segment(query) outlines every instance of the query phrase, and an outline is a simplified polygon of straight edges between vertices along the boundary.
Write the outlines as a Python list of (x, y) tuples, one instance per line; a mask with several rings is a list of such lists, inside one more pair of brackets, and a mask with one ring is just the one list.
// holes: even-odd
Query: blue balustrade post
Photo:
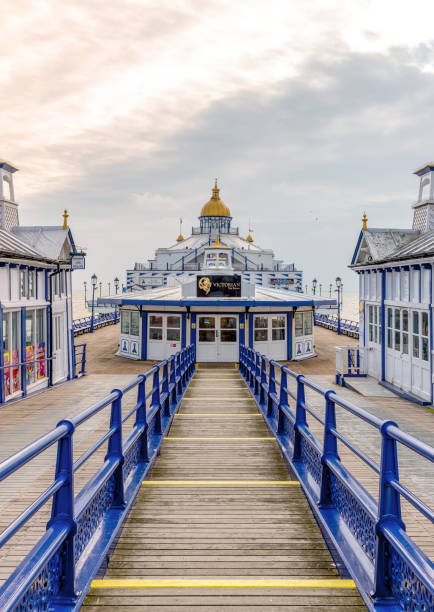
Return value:
[(268, 396), (266, 391), (267, 387), (267, 378), (266, 363), (266, 359), (264, 355), (261, 355), (260, 359), (261, 359), (260, 379), (259, 392), (259, 403), (262, 408), (265, 408), (267, 401)]
[(69, 526), (69, 533), (62, 546), (62, 575), (61, 588), (55, 599), (55, 604), (74, 604), (78, 595), (75, 591), (75, 572), (74, 539), (77, 529), (74, 513), (74, 483), (73, 460), (73, 442), (74, 424), (68, 420), (61, 420), (57, 426), (66, 426), (69, 431), (58, 441), (55, 479), (64, 478), (64, 483), (53, 497), (51, 516), (46, 528), (64, 527), (65, 523)]
[(177, 389), (178, 399), (181, 395), (182, 397), (183, 389), (181, 371), (181, 363), (180, 354), (179, 351), (176, 355), (176, 371), (177, 385)]
[(163, 415), (170, 417), (171, 413), (170, 408), (169, 385), (168, 363), (168, 359), (163, 363), (162, 386), (161, 392), (164, 396), (163, 411)]
[(297, 383), (296, 418), (294, 428), (294, 436), (293, 461), (300, 461), (302, 457), (302, 435), (299, 429), (302, 426), (307, 425), (305, 406), (305, 398), (304, 375), (298, 375), (296, 379)]
[(336, 428), (336, 418), (335, 403), (329, 398), (333, 391), (326, 391), (325, 396), (326, 403), (325, 410), (325, 419), (323, 439), (323, 451), (321, 459), (322, 469), (320, 494), (320, 498), (319, 502), (320, 506), (325, 508), (333, 506), (331, 487), (331, 471), (327, 461), (332, 460), (339, 460), (337, 443), (337, 439), (331, 430)]
[(155, 434), (162, 435), (161, 411), (160, 392), (160, 386), (159, 371), (160, 367), (158, 365), (153, 367), (155, 367), (155, 371), (153, 377), (153, 388), (152, 393), (151, 408), (158, 407), (156, 415), (154, 418), (154, 430)]
[(267, 416), (272, 418), (273, 414), (273, 396), (274, 398), (276, 393), (275, 378), (275, 369), (274, 365), (272, 361), (270, 361), (269, 364), (268, 388), (267, 401)]
[(279, 436), (283, 436), (288, 433), (287, 430), (287, 418), (284, 413), (282, 409), (288, 409), (289, 405), (287, 387), (287, 375), (285, 370), (281, 367), (280, 389), (278, 411), (277, 433)]
[(87, 345), (85, 344), (83, 344), (83, 348), (81, 365), (81, 369), (80, 374), (83, 375), (85, 374), (86, 356), (86, 351)]
[(387, 430), (391, 426), (399, 427), (392, 421), (387, 421), (382, 424), (380, 431), (382, 436), (379, 493), (378, 516), (376, 526), (376, 548), (373, 598), (374, 597), (376, 604), (385, 601), (389, 602), (393, 599), (392, 586), (392, 575), (390, 546), (383, 534), (382, 527), (386, 523), (405, 528), (401, 518), (401, 509), (400, 494), (390, 486), (390, 481), (394, 479), (399, 480), (397, 445), (396, 441), (390, 437)]
[(249, 348), (249, 373), (250, 387), (253, 391), (254, 390), (255, 384), (255, 374), (256, 370), (255, 365), (255, 353), (253, 349)]
[(170, 381), (169, 387), (170, 385), (170, 401), (171, 411), (175, 410), (178, 402), (177, 394), (176, 375), (176, 359), (173, 354), (170, 359)]
[(116, 393), (117, 397), (113, 401), (111, 407), (110, 427), (116, 430), (109, 439), (107, 452), (105, 460), (116, 461), (117, 465), (113, 475), (115, 486), (113, 508), (124, 508), (125, 506), (123, 467), (124, 462), (122, 432), (122, 391), (113, 388), (112, 393)]
[(254, 394), (255, 396), (259, 396), (260, 388), (260, 372), (261, 374), (260, 360), (261, 358), (259, 353), (256, 353), (255, 358), (255, 366), (254, 387)]
[(143, 428), (143, 431), (138, 442), (139, 454), (139, 461), (146, 462), (149, 460), (148, 443), (148, 430), (146, 408), (146, 377), (143, 373), (137, 376), (140, 381), (138, 385), (137, 403), (138, 407), (136, 413), (135, 427), (139, 428)]

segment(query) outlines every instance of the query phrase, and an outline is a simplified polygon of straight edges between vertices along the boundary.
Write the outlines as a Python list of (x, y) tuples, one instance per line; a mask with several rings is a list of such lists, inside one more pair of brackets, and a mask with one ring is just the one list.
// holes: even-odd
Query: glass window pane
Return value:
[(167, 331), (167, 340), (170, 341), (174, 341), (179, 342), (181, 338), (180, 329), (178, 328), (168, 328)]
[(267, 329), (268, 327), (268, 318), (266, 317), (259, 316), (255, 316), (254, 321), (254, 325), (255, 329)]
[(312, 315), (311, 311), (306, 313), (305, 312), (303, 316), (304, 320), (304, 335), (311, 335), (312, 333)]
[(295, 336), (302, 336), (303, 334), (303, 317), (302, 313), (295, 313)]
[(404, 332), (408, 332), (408, 310), (404, 309), (403, 311), (402, 309), (402, 329)]
[(272, 340), (275, 341), (281, 341), (285, 340), (285, 329), (283, 328), (272, 329)]
[(45, 356), (45, 310), (39, 308), (36, 312), (36, 358), (38, 361), (36, 365), (36, 374), (37, 380), (46, 377)]
[(174, 328), (180, 328), (181, 326), (181, 318), (180, 316), (168, 315), (167, 318), (167, 327)]
[(139, 314), (141, 314), (137, 311), (132, 311), (131, 314), (131, 321), (130, 334), (133, 335), (138, 336), (139, 334), (139, 322), (140, 318)]
[(27, 293), (27, 281), (26, 272), (25, 270), (21, 270), (20, 273), (20, 279), (21, 293), (21, 297), (26, 297)]
[[(215, 317), (199, 317), (199, 328), (202, 329), (215, 329)], [(205, 340), (208, 341), (210, 340)]]
[[(26, 312), (26, 316), (25, 329), (26, 333), (25, 340), (26, 350), (25, 361), (33, 361), (35, 357), (35, 347), (34, 343), (35, 333), (35, 312), (36, 311), (32, 310)], [(26, 365), (26, 383), (29, 384), (33, 383), (35, 379), (35, 372), (34, 363)]]
[(222, 329), (220, 333), (220, 338), (221, 342), (236, 342), (237, 340), (237, 333), (236, 329)]
[(392, 327), (392, 308), (389, 307), (387, 310), (387, 325), (388, 327)]
[[(4, 366), (8, 366), (11, 362), (9, 333), (10, 323), (10, 313), (5, 313), (3, 317), (3, 354)], [(10, 383), (11, 379), (11, 368), (5, 368), (3, 372), (4, 385), (5, 389), (5, 395), (7, 396), (11, 394), (11, 387)]]
[(420, 358), (419, 337), (418, 335), (417, 335), (413, 335), (413, 356), (417, 358)]
[(220, 328), (223, 329), (236, 329), (236, 317), (222, 317), (220, 321)]
[(368, 307), (369, 319), (369, 323), (373, 323), (373, 306), (369, 305)]
[[(12, 364), (16, 364), (20, 362), (20, 326), (21, 316), (20, 312), (16, 311), (12, 313), (11, 343), (12, 353)], [(17, 392), (20, 388), (20, 366), (12, 369), (12, 392)]]
[(374, 320), (375, 324), (378, 324), (378, 307), (373, 307), (374, 311)]
[(395, 331), (395, 347), (394, 345), (395, 350), (399, 351), (401, 350), (400, 343), (400, 333), (399, 331)]
[(422, 325), (421, 334), (424, 336), (428, 336), (428, 313), (424, 312), (422, 312), (422, 319), (421, 321)]
[(277, 316), (273, 316), (271, 320), (272, 320), (272, 328), (276, 328), (285, 327), (285, 321), (286, 317), (283, 315), (279, 315)]
[(161, 315), (150, 315), (149, 320), (149, 325), (153, 327), (162, 327), (163, 325), (163, 316)]
[(412, 330), (414, 334), (419, 334), (419, 312), (415, 311), (413, 313), (413, 326)]
[(215, 342), (215, 330), (213, 329), (199, 329), (199, 342)]
[(124, 334), (129, 334), (130, 332), (130, 313), (129, 311), (121, 310), (121, 333)]
[(400, 309), (395, 309), (395, 329), (399, 330), (400, 328)]
[(369, 341), (373, 342), (373, 325), (370, 323), (368, 327), (369, 329)]
[(425, 361), (429, 361), (428, 341), (428, 338), (422, 338), (422, 359)]
[(402, 336), (402, 351), (404, 354), (408, 354), (408, 335), (407, 333), (403, 333)]
[(264, 329), (256, 329), (254, 332), (254, 338), (255, 342), (258, 341), (268, 341), (268, 330)]
[(162, 340), (163, 335), (163, 331), (162, 328), (155, 327), (149, 329), (149, 336), (150, 340), (155, 340), (159, 341)]
[(388, 348), (392, 348), (392, 331), (393, 330), (389, 329), (387, 331), (387, 346)]

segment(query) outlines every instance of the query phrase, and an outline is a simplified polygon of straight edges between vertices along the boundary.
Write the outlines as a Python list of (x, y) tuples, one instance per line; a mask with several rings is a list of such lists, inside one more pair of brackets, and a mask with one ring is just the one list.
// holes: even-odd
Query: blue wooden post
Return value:
[(256, 373), (255, 362), (255, 354), (253, 350), (254, 349), (249, 349), (249, 360), (250, 382), (250, 387), (253, 391), (254, 390), (255, 384), (255, 377)]
[(157, 412), (154, 418), (154, 433), (158, 435), (162, 435), (161, 410), (160, 393), (159, 366), (157, 365), (153, 367), (155, 367), (155, 371), (153, 375), (153, 384), (151, 404), (151, 408), (158, 407)]
[(260, 376), (261, 372), (260, 365), (260, 354), (256, 352), (255, 359), (255, 368), (254, 389), (254, 394), (255, 396), (259, 396), (260, 388)]
[(169, 386), (168, 363), (167, 359), (163, 364), (162, 387), (162, 394), (164, 395), (163, 406), (163, 415), (169, 417), (171, 414), (170, 409)]
[(286, 372), (284, 368), (281, 369), (280, 389), (278, 413), (277, 434), (282, 437), (288, 433), (287, 418), (281, 409), (284, 408), (288, 409), (289, 405), (287, 387), (287, 376)]
[(273, 414), (273, 397), (275, 397), (276, 390), (275, 381), (275, 368), (273, 363), (270, 359), (269, 366), (268, 386), (267, 403), (267, 416), (272, 418)]
[(113, 388), (112, 393), (116, 393), (117, 397), (113, 400), (111, 408), (110, 428), (115, 428), (113, 435), (109, 438), (108, 449), (105, 459), (119, 462), (113, 474), (115, 484), (115, 488), (113, 504), (113, 508), (125, 508), (123, 469), (124, 458), (122, 444), (122, 391)]
[(181, 395), (182, 397), (183, 389), (181, 371), (181, 363), (180, 354), (179, 351), (176, 355), (176, 373), (177, 385), (177, 389), (178, 399)]
[(374, 586), (373, 596), (377, 604), (384, 600), (393, 602), (390, 547), (381, 530), (383, 524), (393, 522), (405, 529), (401, 519), (401, 509), (400, 494), (390, 486), (389, 481), (393, 479), (399, 480), (398, 458), (396, 441), (390, 437), (387, 430), (392, 426), (398, 427), (394, 421), (387, 421), (382, 424), (380, 431), (382, 436), (379, 492), (378, 519), (376, 525), (376, 544)]
[(331, 492), (331, 470), (327, 463), (328, 460), (334, 460), (339, 461), (337, 444), (337, 440), (331, 429), (336, 429), (336, 424), (335, 403), (329, 398), (333, 391), (327, 391), (325, 394), (326, 403), (325, 410), (325, 419), (323, 445), (323, 453), (321, 458), (322, 468), (321, 483), (320, 498), (319, 503), (321, 507), (329, 507), (333, 506)]
[(260, 355), (261, 363), (260, 377), (259, 396), (259, 403), (261, 408), (265, 408), (267, 401), (267, 380), (266, 363), (266, 359), (264, 355)]
[(55, 528), (58, 523), (62, 526), (66, 523), (69, 527), (69, 533), (63, 545), (62, 564), (62, 578), (60, 590), (55, 599), (56, 604), (71, 605), (76, 601), (77, 595), (75, 591), (75, 570), (74, 547), (74, 537), (77, 530), (77, 526), (74, 515), (74, 483), (73, 460), (73, 442), (74, 424), (68, 420), (61, 420), (57, 426), (67, 426), (67, 433), (58, 441), (55, 480), (64, 477), (64, 483), (53, 497), (51, 516), (46, 528)]
[(177, 405), (178, 400), (177, 399), (176, 371), (176, 358), (173, 354), (170, 359), (170, 379), (169, 383), (170, 391), (170, 403), (171, 411), (174, 411)]
[(137, 376), (140, 380), (138, 387), (137, 401), (138, 407), (136, 414), (135, 427), (140, 428), (144, 428), (138, 443), (139, 453), (139, 462), (146, 462), (149, 460), (148, 445), (148, 430), (146, 410), (146, 377), (143, 373)]
[(296, 379), (297, 385), (296, 418), (294, 428), (294, 438), (293, 461), (300, 461), (302, 456), (302, 436), (298, 428), (307, 424), (306, 416), (306, 412), (304, 407), (305, 403), (305, 394), (304, 379), (303, 375), (298, 375)]
[[(21, 361), (23, 362), (27, 361), (26, 356), (26, 309), (24, 306), (21, 310), (21, 336), (20, 347)], [(22, 365), (20, 369), (21, 369), (21, 385), (23, 393), (23, 397), (27, 395), (27, 381), (26, 376), (27, 374), (26, 365)]]

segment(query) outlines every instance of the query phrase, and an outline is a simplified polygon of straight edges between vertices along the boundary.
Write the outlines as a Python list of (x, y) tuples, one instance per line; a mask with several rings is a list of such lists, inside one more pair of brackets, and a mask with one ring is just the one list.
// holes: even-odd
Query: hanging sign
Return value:
[(73, 255), (71, 259), (71, 266), (72, 270), (81, 269), (85, 269), (85, 259), (84, 255)]
[(197, 297), (241, 297), (241, 279), (240, 275), (211, 275), (207, 276), (197, 276)]

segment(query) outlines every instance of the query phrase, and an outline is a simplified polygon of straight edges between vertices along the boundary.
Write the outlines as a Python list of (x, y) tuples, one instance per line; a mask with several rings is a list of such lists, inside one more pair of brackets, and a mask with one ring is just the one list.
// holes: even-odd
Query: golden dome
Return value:
[(181, 233), (177, 238), (177, 240), (176, 238), (177, 242), (184, 241), (184, 238)]
[(229, 208), (224, 204), (220, 198), (219, 193), (219, 189), (217, 185), (217, 180), (216, 178), (214, 187), (212, 191), (212, 196), (210, 200), (203, 206), (199, 217), (210, 216), (217, 216), (230, 217), (231, 215)]
[(249, 234), (246, 239), (247, 242), (252, 243), (254, 241), (253, 237)]

